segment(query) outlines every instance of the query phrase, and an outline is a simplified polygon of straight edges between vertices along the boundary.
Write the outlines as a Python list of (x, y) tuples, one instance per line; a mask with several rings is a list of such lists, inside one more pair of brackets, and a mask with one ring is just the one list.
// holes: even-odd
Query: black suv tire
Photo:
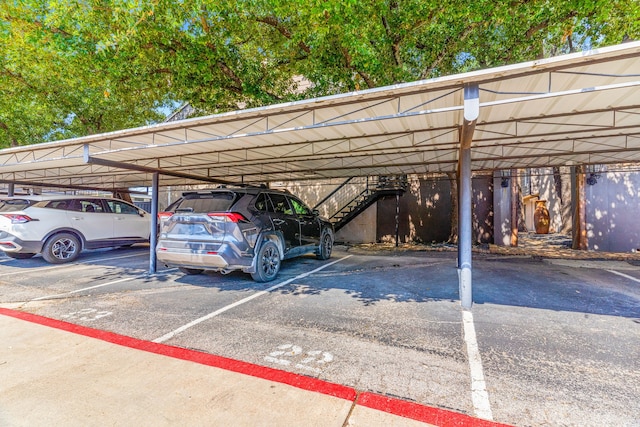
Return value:
[(333, 246), (333, 240), (332, 236), (330, 232), (324, 232), (322, 235), (316, 256), (319, 260), (325, 260), (330, 258)]
[(261, 246), (257, 255), (256, 266), (256, 272), (250, 274), (256, 282), (265, 282), (272, 281), (277, 275), (279, 271), (281, 263), (279, 251), (276, 245), (271, 241), (266, 241)]

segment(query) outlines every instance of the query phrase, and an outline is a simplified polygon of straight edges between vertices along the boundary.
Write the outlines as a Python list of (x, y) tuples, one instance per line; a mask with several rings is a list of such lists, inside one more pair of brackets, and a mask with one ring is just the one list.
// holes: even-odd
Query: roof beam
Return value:
[(88, 164), (92, 164), (109, 167), (120, 169), (131, 170), (149, 173), (160, 173), (158, 174), (163, 175), (193, 180), (209, 182), (221, 184), (231, 184), (232, 182), (220, 179), (201, 176), (179, 172), (173, 171), (169, 171), (159, 168), (155, 168), (120, 162), (93, 157), (89, 153), (89, 144), (84, 144), (84, 162)]
[[(40, 182), (28, 181), (4, 180), (0, 179), (0, 184), (8, 184), (9, 186), (16, 185), (23, 187), (32, 187), (49, 188), (65, 190), (95, 191), (113, 192), (116, 190), (121, 191), (125, 190), (118, 188), (119, 189), (110, 188), (87, 186), (67, 184), (61, 184)], [(145, 194), (141, 192), (135, 192), (127, 190), (125, 191), (134, 194), (138, 193)]]

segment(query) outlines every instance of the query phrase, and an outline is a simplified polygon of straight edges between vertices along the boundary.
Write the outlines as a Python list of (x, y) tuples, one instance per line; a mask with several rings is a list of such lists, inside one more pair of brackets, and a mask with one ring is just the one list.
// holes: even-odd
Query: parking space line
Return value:
[[(92, 265), (76, 263), (71, 264), (63, 264), (46, 267), (37, 268), (37, 270), (33, 269), (35, 271), (40, 272), (48, 270), (57, 269), (63, 267), (73, 267), (88, 268), (92, 267)], [(25, 270), (18, 270), (20, 271), (15, 271), (3, 273), (0, 274), (0, 277), (9, 276), (14, 275), (25, 274)], [(30, 271), (33, 268), (29, 268)]]
[(162, 343), (174, 337), (180, 333), (200, 323), (210, 319), (218, 315), (268, 293), (272, 291), (287, 285), (294, 281), (308, 276), (324, 269), (332, 265), (351, 257), (353, 255), (349, 255), (324, 265), (313, 270), (299, 275), (284, 281), (236, 302), (215, 311), (209, 314), (199, 318), (152, 341), (158, 343)]
[(605, 270), (611, 273), (615, 274), (633, 281), (640, 283), (640, 279), (636, 278), (626, 274), (613, 270)]
[[(147, 254), (136, 254), (132, 255), (126, 255), (117, 257), (105, 258), (100, 258), (83, 261), (82, 262), (58, 264), (46, 267), (38, 267), (36, 266), (32, 268), (37, 270), (37, 272), (48, 270), (63, 268), (74, 267), (78, 267), (85, 268), (95, 266), (92, 264), (87, 264), (90, 262), (95, 262), (96, 260), (103, 261), (107, 261), (126, 258), (134, 257), (143, 255), (148, 256)], [(0, 277), (22, 274), (26, 273), (23, 269), (19, 271), (15, 271), (3, 273), (0, 273)]]
[(474, 408), (474, 413), (476, 417), (491, 421), (493, 418), (484, 376), (480, 354), (477, 342), (475, 328), (472, 313), (467, 310), (463, 310), (464, 339), (466, 343), (471, 375), (471, 383), (472, 401)]
[(37, 301), (49, 299), (62, 297), (89, 290), (111, 285), (133, 280), (148, 277), (145, 273), (144, 275), (140, 275), (132, 277), (129, 277), (113, 281), (76, 290), (59, 294), (50, 295), (36, 298), (29, 301)]

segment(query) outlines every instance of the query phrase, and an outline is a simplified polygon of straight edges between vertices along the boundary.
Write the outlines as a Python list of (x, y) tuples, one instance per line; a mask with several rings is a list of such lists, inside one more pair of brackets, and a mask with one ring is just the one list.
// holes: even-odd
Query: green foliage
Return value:
[[(4, 0), (0, 5), (0, 147), (73, 137), (151, 123), (162, 119), (161, 107), (186, 101), (205, 114), (374, 87), (512, 63), (635, 39), (640, 36), (640, 6), (637, 1), (557, 0), (367, 0)], [(304, 76), (310, 85), (297, 88), (295, 76)]]

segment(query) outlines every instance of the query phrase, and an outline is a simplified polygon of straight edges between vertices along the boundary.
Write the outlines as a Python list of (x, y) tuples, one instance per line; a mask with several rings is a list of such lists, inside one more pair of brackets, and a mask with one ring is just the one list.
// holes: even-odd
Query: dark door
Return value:
[(320, 222), (316, 215), (313, 214), (312, 210), (297, 198), (289, 196), (289, 200), (295, 214), (297, 215), (300, 226), (300, 233), (301, 245), (318, 245), (320, 238)]
[(281, 233), (285, 241), (285, 254), (292, 249), (300, 246), (300, 228), (298, 219), (288, 201), (286, 197), (282, 194), (270, 194), (269, 196), (272, 202), (274, 211), (272, 214), (272, 220), (275, 229)]

